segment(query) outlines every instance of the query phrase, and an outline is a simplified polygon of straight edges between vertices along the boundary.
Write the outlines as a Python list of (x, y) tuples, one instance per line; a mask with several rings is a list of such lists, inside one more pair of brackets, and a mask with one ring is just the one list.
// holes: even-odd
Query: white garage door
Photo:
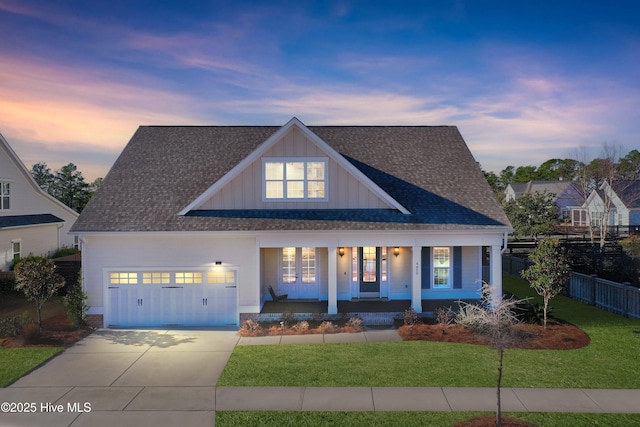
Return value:
[(152, 327), (156, 326), (169, 327), (238, 325), (237, 300), (237, 270), (217, 268), (212, 270), (178, 270), (168, 271), (138, 270), (134, 271), (112, 270), (106, 272), (107, 292), (106, 322), (108, 327)]

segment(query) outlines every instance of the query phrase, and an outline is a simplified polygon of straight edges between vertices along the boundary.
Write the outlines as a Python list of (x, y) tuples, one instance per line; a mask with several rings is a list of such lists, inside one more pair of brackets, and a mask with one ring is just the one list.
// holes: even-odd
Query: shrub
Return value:
[(68, 291), (67, 295), (63, 297), (63, 301), (68, 317), (74, 327), (82, 327), (86, 325), (86, 312), (89, 308), (86, 302), (88, 296), (82, 289), (80, 283)]
[(81, 252), (78, 249), (69, 247), (62, 247), (57, 250), (52, 257), (53, 258), (58, 258), (67, 256), (75, 254)]
[(256, 321), (251, 319), (247, 319), (242, 322), (241, 327), (240, 326), (241, 331), (250, 332), (259, 332), (263, 329), (261, 325)]
[(363, 329), (363, 322), (361, 318), (357, 317), (353, 317), (349, 318), (346, 324), (346, 326), (356, 329), (361, 330)]
[(13, 274), (5, 273), (0, 273), (0, 295), (17, 294), (15, 277)]
[(404, 311), (404, 324), (407, 325), (412, 326), (420, 322), (419, 321), (418, 313), (411, 307)]
[[(545, 315), (543, 306), (538, 303), (534, 303), (524, 300), (516, 305), (514, 310), (517, 318), (520, 322), (538, 325), (543, 325)], [(547, 313), (548, 320), (555, 319), (552, 315), (554, 310), (552, 306), (548, 306)]]
[(451, 307), (441, 307), (436, 309), (436, 323), (443, 325), (450, 325), (455, 322), (456, 315), (455, 311), (453, 311)]
[(331, 333), (335, 331), (335, 325), (330, 321), (323, 321), (318, 328), (321, 333)]
[(300, 332), (307, 331), (309, 328), (309, 324), (308, 322), (303, 320), (298, 322), (294, 325), (293, 324), (292, 329), (298, 332)]
[(292, 325), (296, 323), (296, 319), (294, 314), (291, 312), (286, 312), (282, 314), (281, 321), (280, 323), (281, 327), (286, 327), (290, 325)]
[(32, 321), (27, 312), (25, 312), (20, 315), (4, 318), (0, 320), (0, 338), (10, 337), (14, 337), (22, 333), (23, 329), (26, 325)]

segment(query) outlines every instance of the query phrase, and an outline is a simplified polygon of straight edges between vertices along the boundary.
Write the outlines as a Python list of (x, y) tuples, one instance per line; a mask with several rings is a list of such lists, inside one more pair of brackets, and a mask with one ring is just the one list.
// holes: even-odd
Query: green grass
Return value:
[[(31, 347), (3, 349), (0, 345), (0, 387), (5, 387), (27, 373), (37, 367), (64, 349), (59, 347)], [(24, 296), (16, 294), (0, 295), (0, 318), (19, 315), (27, 311), (32, 319), (37, 319), (35, 304), (31, 301), (26, 300)], [(43, 321), (61, 312), (65, 312), (61, 297), (54, 297), (45, 303), (42, 310)]]
[[(436, 427), (449, 426), (457, 422), (469, 419), (482, 414), (478, 412), (333, 412), (245, 411), (216, 411), (216, 418), (215, 425), (220, 427), (239, 426), (303, 426), (360, 426), (367, 427), (388, 426), (392, 427), (401, 426), (431, 426)], [(603, 426), (631, 427), (640, 425), (640, 414), (594, 414), (572, 413), (506, 413), (502, 415), (531, 422), (541, 427), (548, 426), (576, 427)]]
[(16, 348), (4, 349), (0, 348), (0, 387), (5, 387), (32, 370), (61, 351), (61, 347), (32, 347), (30, 348)]
[[(218, 383), (219, 386), (423, 386), (494, 387), (496, 382), (497, 358), (495, 350), (482, 346), (421, 341), (402, 342), (308, 345), (241, 346), (235, 349)], [(552, 300), (556, 316), (579, 326), (591, 336), (591, 344), (583, 349), (558, 351), (536, 350), (507, 350), (505, 357), (505, 370), (502, 385), (507, 387), (610, 388), (640, 389), (640, 334), (632, 332), (640, 329), (640, 321), (627, 319), (560, 296)], [(505, 275), (504, 288), (521, 298), (534, 294), (525, 281)]]

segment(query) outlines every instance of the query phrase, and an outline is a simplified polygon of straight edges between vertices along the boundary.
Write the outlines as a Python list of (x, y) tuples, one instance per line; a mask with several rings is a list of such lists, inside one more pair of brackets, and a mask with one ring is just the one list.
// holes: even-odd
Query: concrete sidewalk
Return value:
[[(216, 410), (276, 410), (299, 411), (488, 411), (496, 411), (496, 388), (416, 387), (216, 387)], [(506, 412), (577, 412), (600, 413), (640, 413), (640, 390), (634, 390), (507, 388), (501, 390), (502, 410)]]
[[(85, 426), (100, 427), (153, 425), (160, 426), (179, 425), (183, 427), (214, 426), (216, 410), (366, 411), (494, 411), (496, 406), (495, 388), (403, 387), (216, 387), (216, 383), (236, 345), (309, 344), (390, 341), (401, 341), (395, 330), (368, 330), (363, 333), (240, 338), (235, 330), (202, 331), (163, 330), (99, 330), (6, 388), (0, 388), (0, 401), (22, 405), (20, 413), (0, 411), (0, 426)], [(556, 389), (504, 388), (502, 392), (503, 411), (508, 412), (577, 412), (640, 413), (640, 390)]]

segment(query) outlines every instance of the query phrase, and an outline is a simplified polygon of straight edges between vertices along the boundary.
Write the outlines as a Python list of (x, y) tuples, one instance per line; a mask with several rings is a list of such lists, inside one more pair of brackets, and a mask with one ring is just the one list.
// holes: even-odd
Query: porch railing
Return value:
[[(572, 272), (568, 283), (564, 291), (564, 295), (576, 300), (628, 318), (640, 319), (640, 289), (627, 283), (619, 283), (600, 278), (595, 275), (589, 275)], [(503, 272), (520, 278), (521, 271), (533, 264), (528, 259), (503, 254)]]

